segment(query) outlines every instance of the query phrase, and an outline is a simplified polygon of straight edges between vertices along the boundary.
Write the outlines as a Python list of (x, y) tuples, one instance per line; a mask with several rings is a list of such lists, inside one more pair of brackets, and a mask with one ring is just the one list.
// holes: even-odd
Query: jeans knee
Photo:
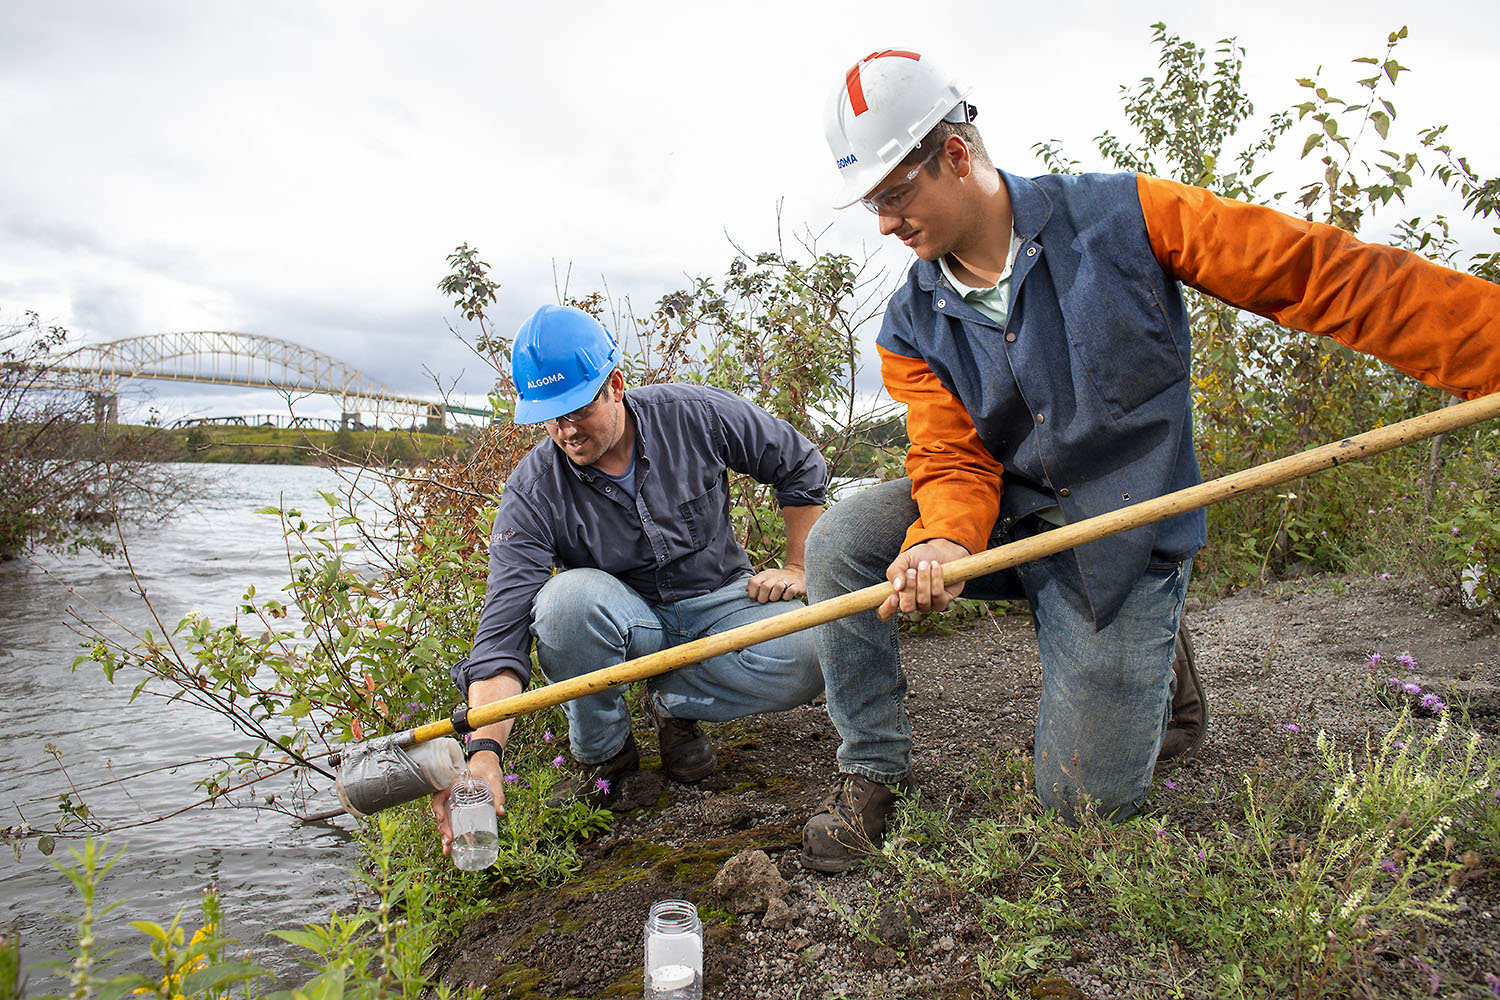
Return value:
[(625, 623), (616, 621), (610, 610), (609, 594), (622, 586), (613, 576), (596, 569), (582, 568), (561, 572), (550, 578), (538, 592), (533, 601), (532, 631), (538, 641), (538, 656), (546, 659), (549, 652), (568, 649), (581, 643), (593, 645), (600, 643), (623, 650), (626, 633)]

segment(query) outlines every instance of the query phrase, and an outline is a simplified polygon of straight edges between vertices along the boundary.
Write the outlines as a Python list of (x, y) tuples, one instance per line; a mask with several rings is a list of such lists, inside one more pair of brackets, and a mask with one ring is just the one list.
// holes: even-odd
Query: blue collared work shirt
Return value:
[(452, 678), (462, 692), (474, 681), (513, 671), (526, 683), (530, 674), (531, 612), (535, 596), (554, 570), (589, 567), (609, 572), (653, 603), (667, 603), (709, 593), (752, 568), (730, 522), (727, 470), (733, 469), (773, 487), (781, 506), (822, 506), (826, 498), (827, 468), (817, 449), (791, 426), (736, 395), (715, 388), (669, 384), (630, 389), (624, 397), (635, 428), (636, 495), (633, 500), (596, 469), (574, 465), (549, 439), (528, 452), (506, 483), (491, 535), (489, 583), (471, 654), (452, 668)]

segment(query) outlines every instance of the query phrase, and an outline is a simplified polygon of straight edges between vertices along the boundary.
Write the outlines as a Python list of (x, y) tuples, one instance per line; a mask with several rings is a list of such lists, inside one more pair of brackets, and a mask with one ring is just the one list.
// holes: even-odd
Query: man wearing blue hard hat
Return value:
[[(734, 394), (708, 387), (668, 384), (626, 389), (618, 342), (602, 324), (574, 307), (544, 306), (522, 325), (511, 353), (517, 423), (542, 423), (550, 439), (528, 452), (506, 483), (491, 535), (489, 588), (471, 654), (453, 668), (453, 679), (473, 707), (518, 694), (529, 682), (531, 641), (544, 674), (554, 682), (775, 615), (804, 593), (803, 543), (823, 508), (828, 473), (819, 451), (791, 426)], [(700, 781), (715, 770), (715, 753), (698, 725), (805, 705), (823, 690), (814, 639), (804, 631), (677, 669), (647, 682), (644, 700), (657, 725), (664, 772), (680, 782)], [(583, 799), (595, 805), (617, 804), (620, 782), (640, 767), (628, 708), (619, 689), (565, 702), (575, 773), (556, 787), (554, 803)], [(786, 522), (784, 566), (755, 573), (730, 523), (727, 472), (732, 469), (773, 487)], [(488, 779), (502, 811), (501, 752), (512, 725), (508, 721), (479, 729), (468, 748), (471, 772)], [(435, 801), (446, 849), (450, 840), (444, 801)]]

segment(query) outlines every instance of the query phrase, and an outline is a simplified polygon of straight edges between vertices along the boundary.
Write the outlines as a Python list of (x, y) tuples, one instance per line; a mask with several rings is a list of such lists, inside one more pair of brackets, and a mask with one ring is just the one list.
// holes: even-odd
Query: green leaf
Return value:
[(50, 856), (55, 849), (56, 841), (51, 835), (43, 835), (37, 838), (37, 849), (45, 856)]
[(1371, 120), (1376, 130), (1383, 140), (1387, 137), (1390, 125), (1390, 119), (1388, 115), (1380, 111), (1375, 111), (1371, 113)]
[(183, 978), (180, 992), (186, 997), (197, 997), (231, 983), (242, 982), (258, 978), (267, 974), (265, 969), (252, 962), (229, 962), (194, 971)]
[(1324, 139), (1323, 135), (1314, 133), (1309, 135), (1302, 151), (1301, 156), (1304, 158), (1313, 150), (1321, 145)]

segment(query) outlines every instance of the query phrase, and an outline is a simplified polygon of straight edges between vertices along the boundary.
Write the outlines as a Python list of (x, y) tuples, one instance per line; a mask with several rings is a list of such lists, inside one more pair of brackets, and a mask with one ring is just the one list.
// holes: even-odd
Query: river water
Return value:
[[(91, 662), (70, 670), (81, 641), (72, 612), (97, 622), (104, 613), (125, 625), (158, 633), (123, 562), (81, 555), (44, 558), (40, 568), (22, 559), (0, 564), (0, 799), (13, 826), (21, 816), (40, 829), (54, 825), (57, 793), (109, 781), (110, 775), (172, 767), (148, 777), (83, 793), (96, 819), (113, 826), (144, 820), (199, 798), (190, 785), (210, 768), (174, 764), (253, 748), (253, 742), (201, 708), (144, 694), (132, 704), (128, 697), (137, 680), (120, 673), (112, 685)], [(202, 889), (216, 882), (224, 903), (228, 932), (280, 974), (297, 966), (299, 949), (264, 935), (267, 930), (327, 920), (331, 909), (348, 905), (355, 893), (351, 870), (358, 858), (346, 817), (307, 826), (279, 813), (217, 807), (115, 832), (109, 839), (110, 853), (125, 849), (104, 885), (103, 902), (126, 900), (106, 922), (106, 942), (126, 949), (116, 961), (142, 970), (146, 940), (128, 927), (129, 919), (168, 923), (179, 910), (191, 932)], [(343, 483), (335, 471), (312, 467), (191, 465), (179, 469), (200, 483), (199, 498), (165, 524), (131, 529), (126, 536), (136, 572), (159, 616), (170, 628), (190, 609), (206, 613), (216, 625), (230, 622), (247, 585), (270, 597), (289, 579), (279, 519), (253, 511), (283, 502), (309, 513), (327, 510), (317, 491), (339, 491)], [(77, 895), (30, 841), (17, 857), (0, 847), (0, 924), (20, 923), (25, 964), (62, 956), (71, 930), (54, 914), (77, 914)], [(57, 987), (46, 973), (32, 971), (33, 993)], [(337, 806), (327, 789), (308, 809)], [(45, 746), (50, 742), (61, 750), (66, 776)], [(59, 840), (54, 859), (69, 859), (68, 840)]]

